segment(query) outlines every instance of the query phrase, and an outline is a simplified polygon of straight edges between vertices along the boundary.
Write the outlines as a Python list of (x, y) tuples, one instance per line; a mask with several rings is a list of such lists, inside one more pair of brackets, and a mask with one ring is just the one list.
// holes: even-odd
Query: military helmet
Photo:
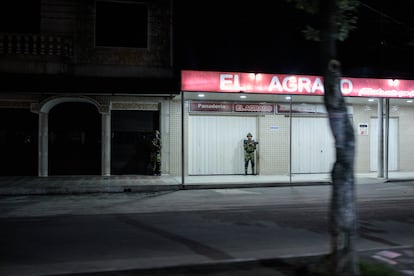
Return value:
[(252, 137), (252, 134), (249, 132), (247, 135), (247, 137)]

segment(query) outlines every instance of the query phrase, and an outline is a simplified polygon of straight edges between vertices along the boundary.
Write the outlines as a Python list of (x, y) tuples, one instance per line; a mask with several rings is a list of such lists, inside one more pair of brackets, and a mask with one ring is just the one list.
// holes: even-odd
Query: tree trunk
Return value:
[(336, 156), (336, 160), (331, 173), (332, 181), (332, 188), (330, 218), (331, 246), (333, 261), (334, 275), (358, 275), (358, 260), (355, 245), (355, 241), (357, 233), (357, 220), (355, 199), (354, 176), (354, 169), (353, 171), (355, 143), (353, 127), (349, 119), (345, 103), (340, 88), (340, 66), (339, 62), (335, 60), (331, 60), (328, 65), (329, 69), (324, 78), (325, 93), (324, 100), (328, 113), (330, 126), (335, 140)]
[(328, 114), (330, 127), (335, 140), (336, 156), (336, 160), (331, 172), (332, 182), (332, 188), (330, 217), (330, 221), (332, 260), (332, 271), (331, 275), (351, 276), (355, 276), (359, 275), (358, 262), (358, 258), (355, 246), (355, 241), (357, 233), (357, 218), (355, 201), (354, 172), (355, 139), (354, 134), (353, 127), (348, 116), (347, 110), (344, 98), (342, 95), (340, 81), (341, 76), (340, 63), (335, 59), (336, 53), (336, 15), (337, 5), (336, 0), (323, 0), (321, 3), (322, 15), (326, 20), (322, 26), (326, 28), (322, 33), (321, 47), (322, 59), (322, 63), (325, 67), (324, 82), (324, 101)]

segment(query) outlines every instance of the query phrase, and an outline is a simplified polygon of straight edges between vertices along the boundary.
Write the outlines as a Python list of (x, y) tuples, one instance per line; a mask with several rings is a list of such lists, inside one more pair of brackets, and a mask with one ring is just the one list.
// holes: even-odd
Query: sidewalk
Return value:
[[(231, 276), (326, 276), (328, 275), (321, 270), (325, 255), (307, 255), (296, 257), (284, 258), (240, 260), (216, 262), (160, 267), (112, 271), (97, 271), (89, 273), (82, 273), (60, 274), (63, 275), (97, 275), (101, 276), (112, 275), (169, 276), (191, 276), (195, 275), (214, 276), (222, 275)], [(414, 275), (414, 247), (396, 247), (391, 248), (372, 250), (358, 251), (360, 267), (360, 276), (380, 276)]]
[[(279, 175), (268, 175), (264, 176), (258, 175), (226, 175), (204, 176), (186, 176), (183, 181), (182, 177), (165, 175), (160, 176), (138, 175), (94, 176), (50, 176), (46, 177), (24, 176), (6, 176), (0, 177), (0, 195), (30, 195), (55, 194), (109, 193), (171, 191), (183, 189), (235, 188), (272, 187), (322, 185), (331, 185), (330, 174), (302, 174), (289, 176)], [(388, 182), (397, 181), (414, 181), (414, 172), (408, 172), (406, 173), (394, 173), (390, 174), (388, 179), (379, 178), (373, 173), (356, 175), (355, 181), (356, 185)]]
[[(307, 255), (287, 258), (239, 260), (227, 262), (223, 262), (176, 266), (141, 269), (134, 269), (121, 271), (117, 271), (120, 275), (165, 276), (191, 276), (195, 275), (214, 276), (220, 275), (233, 276), (325, 276), (329, 275), (322, 269), (325, 255)], [(358, 251), (358, 255), (360, 266), (360, 276), (380, 276), (414, 275), (414, 247), (396, 247), (373, 250)], [(75, 274), (68, 275), (114, 275), (114, 271), (99, 272)]]

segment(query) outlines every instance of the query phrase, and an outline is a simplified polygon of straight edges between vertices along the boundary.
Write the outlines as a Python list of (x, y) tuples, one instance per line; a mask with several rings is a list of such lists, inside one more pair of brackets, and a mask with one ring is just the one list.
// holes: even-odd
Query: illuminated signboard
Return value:
[[(305, 95), (314, 95), (319, 96), (324, 94), (323, 78), (319, 76), (301, 75), (273, 74), (264, 74), (228, 72), (196, 71), (184, 70), (181, 73), (181, 90), (185, 92), (210, 92), (233, 93), (239, 92), (265, 94), (282, 94)], [(410, 80), (351, 78), (343, 77), (341, 80), (341, 88), (343, 96), (360, 97), (376, 97), (399, 98), (414, 98), (414, 81)]]

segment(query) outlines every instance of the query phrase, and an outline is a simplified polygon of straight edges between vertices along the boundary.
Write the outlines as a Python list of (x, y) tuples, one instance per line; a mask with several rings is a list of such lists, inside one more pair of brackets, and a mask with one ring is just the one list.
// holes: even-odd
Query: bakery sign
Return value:
[[(302, 75), (275, 74), (223, 72), (183, 70), (181, 73), (181, 90), (185, 92), (200, 92), (247, 93), (270, 94), (318, 95), (323, 95), (324, 91), (323, 78), (319, 76)], [(414, 80), (382, 79), (356, 78), (342, 77), (340, 83), (341, 89), (343, 96), (362, 97), (410, 98), (414, 98)]]
[(274, 104), (268, 104), (262, 103), (258, 104), (253, 103), (249, 104), (234, 104), (234, 112), (242, 112), (269, 113), (274, 113)]
[(203, 102), (191, 101), (189, 107), (189, 112), (222, 112), (245, 113), (275, 113), (275, 108), (274, 104), (268, 103), (237, 103), (207, 102)]

